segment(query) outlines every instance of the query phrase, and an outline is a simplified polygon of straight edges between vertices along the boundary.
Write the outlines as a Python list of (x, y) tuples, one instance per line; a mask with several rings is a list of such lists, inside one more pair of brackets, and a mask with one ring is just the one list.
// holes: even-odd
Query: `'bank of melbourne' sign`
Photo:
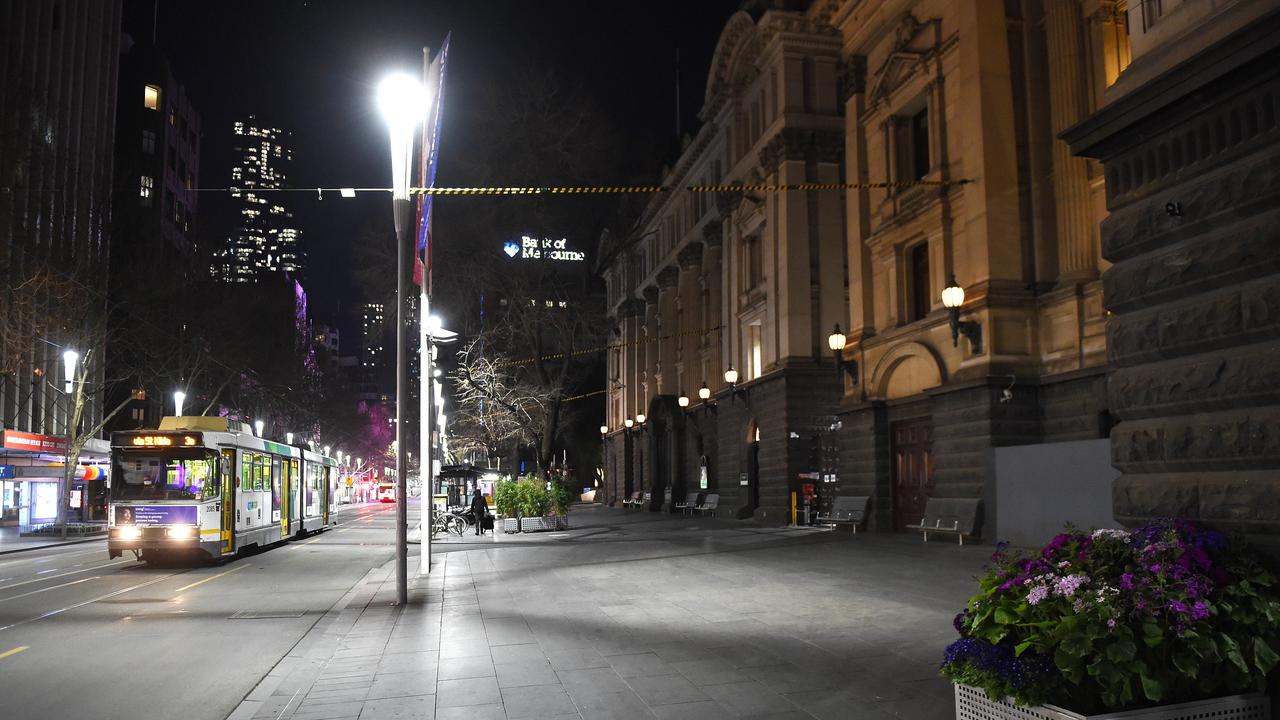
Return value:
[(504, 251), (509, 257), (525, 259), (546, 259), (560, 261), (572, 261), (577, 262), (585, 260), (585, 253), (567, 248), (567, 239), (535, 238), (523, 235), (518, 242), (512, 239), (504, 243)]

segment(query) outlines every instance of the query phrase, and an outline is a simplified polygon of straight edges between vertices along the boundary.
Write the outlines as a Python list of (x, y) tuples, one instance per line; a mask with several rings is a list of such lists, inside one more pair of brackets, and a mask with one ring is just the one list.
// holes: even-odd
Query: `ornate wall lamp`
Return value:
[(724, 379), (730, 390), (730, 400), (733, 401), (736, 396), (740, 394), (746, 398), (749, 403), (749, 395), (747, 390), (737, 388), (737, 384), (739, 377), (739, 373), (731, 364), (724, 374)]
[(843, 351), (846, 346), (847, 338), (841, 331), (837, 323), (833, 332), (828, 338), (829, 348), (833, 351), (837, 374), (839, 376), (841, 369), (847, 374), (854, 385), (858, 384), (858, 366), (855, 360), (844, 358)]
[(971, 342), (971, 349), (974, 354), (981, 354), (983, 350), (981, 325), (976, 321), (961, 321), (959, 318), (965, 295), (964, 289), (958, 285), (954, 273), (949, 278), (948, 285), (942, 290), (942, 300), (949, 313), (951, 330), (954, 346), (958, 345), (958, 337), (963, 334)]
[(716, 405), (710, 401), (711, 396), (711, 392), (704, 380), (698, 391), (698, 396), (701, 401), (698, 407), (692, 410), (688, 410), (691, 401), (689, 397), (682, 392), (677, 400), (679, 406), (689, 412), (716, 412)]

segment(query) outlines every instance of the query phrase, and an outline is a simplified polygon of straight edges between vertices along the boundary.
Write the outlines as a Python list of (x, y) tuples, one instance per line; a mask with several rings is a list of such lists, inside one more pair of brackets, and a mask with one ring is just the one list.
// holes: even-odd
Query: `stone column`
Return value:
[(623, 420), (634, 416), (643, 396), (643, 386), (642, 367), (643, 352), (641, 319), (644, 305), (640, 299), (630, 298), (621, 303), (619, 311), (622, 322), (622, 362), (623, 368), (619, 375), (619, 379), (623, 384), (623, 401), (621, 416), (618, 420), (620, 427)]
[(676, 321), (679, 269), (674, 265), (669, 265), (660, 270), (657, 277), (659, 295), (656, 328), (657, 326), (656, 350), (658, 359), (657, 386), (653, 395), (670, 395), (678, 392), (675, 386), (677, 381), (676, 362), (676, 348), (680, 338), (676, 335), (679, 326)]
[(677, 255), (679, 271), (678, 292), (682, 321), (679, 330), (681, 334), (676, 340), (678, 359), (683, 376), (677, 380), (677, 393), (684, 392), (693, 402), (697, 402), (697, 390), (702, 381), (701, 342), (704, 330), (702, 296), (701, 263), (704, 250), (701, 242), (694, 241), (687, 244)]
[[(776, 265), (771, 268), (769, 262), (765, 262), (767, 292), (766, 306), (776, 319), (773, 328), (766, 328), (765, 341), (767, 345), (769, 329), (776, 333), (776, 355), (771, 359), (781, 362), (789, 358), (813, 359), (814, 341), (811, 287), (814, 283), (811, 265), (814, 250), (810, 242), (813, 229), (809, 226), (808, 193), (782, 193), (778, 198), (766, 198), (766, 236), (765, 253), (774, 255)], [(785, 127), (760, 151), (760, 161), (771, 182), (787, 184), (808, 182), (805, 155), (812, 143), (812, 133)], [(767, 366), (772, 353), (765, 352)]]
[(1091, 280), (1097, 277), (1098, 229), (1090, 198), (1088, 159), (1073, 156), (1068, 144), (1056, 138), (1058, 134), (1082, 120), (1088, 112), (1088, 87), (1085, 73), (1088, 66), (1084, 44), (1084, 27), (1078, 0), (1045, 0), (1045, 26), (1050, 67), (1049, 78), (1049, 101), (1052, 129), (1053, 177), (1060, 285)]
[(722, 295), (723, 287), (723, 226), (719, 221), (704, 226), (701, 284), (706, 291), (708, 303), (704, 313), (706, 334), (699, 344), (707, 348), (709, 363), (706, 378), (700, 378), (700, 382), (704, 380), (713, 392), (719, 388), (724, 369), (721, 365), (724, 345), (728, 336), (724, 324), (723, 301)]
[(643, 386), (636, 412), (641, 413), (648, 413), (648, 403), (658, 392), (659, 358), (659, 345), (657, 339), (659, 332), (659, 289), (652, 284), (644, 288), (642, 293), (645, 301), (642, 336), (643, 344)]

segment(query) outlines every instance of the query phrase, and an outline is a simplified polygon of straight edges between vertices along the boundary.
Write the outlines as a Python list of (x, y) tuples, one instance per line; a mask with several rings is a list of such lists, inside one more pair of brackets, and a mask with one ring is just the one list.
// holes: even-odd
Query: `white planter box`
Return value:
[(555, 530), (555, 525), (554, 520), (542, 517), (534, 517), (530, 518), (520, 518), (520, 528), (522, 532), (535, 532), (551, 530)]
[(501, 523), (500, 528), (504, 533), (516, 533), (520, 531), (520, 520), (517, 518), (504, 518), (499, 522)]
[(983, 690), (965, 685), (955, 683), (956, 720), (1194, 720), (1202, 718), (1217, 720), (1270, 720), (1269, 698), (1261, 694), (1234, 695), (1204, 700), (1129, 711), (1111, 712), (1086, 716), (1053, 706), (1020, 706), (1006, 700), (997, 702), (989, 700)]
[(554, 517), (555, 530), (565, 530), (569, 529), (568, 515), (558, 515)]

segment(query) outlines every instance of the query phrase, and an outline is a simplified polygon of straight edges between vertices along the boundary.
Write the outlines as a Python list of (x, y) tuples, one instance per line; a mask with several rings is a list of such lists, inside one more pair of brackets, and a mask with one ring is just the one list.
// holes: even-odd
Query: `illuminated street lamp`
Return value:
[(690, 403), (690, 398), (684, 393), (682, 391), (677, 400), (678, 405), (682, 408), (687, 408)]
[(182, 390), (176, 390), (173, 394), (175, 409), (175, 416), (180, 418), (183, 414), (183, 407), (186, 395)]
[(65, 393), (69, 395), (72, 391), (72, 384), (74, 379), (76, 367), (79, 357), (79, 353), (72, 349), (66, 349), (63, 354)]
[(323, 453), (326, 457), (330, 455), (331, 446), (324, 446), (323, 449)]
[(288, 432), (286, 435), (286, 443), (293, 446), (294, 438), (294, 433)]
[(65, 454), (63, 473), (60, 481), (58, 509), (56, 513), (57, 523), (60, 527), (62, 540), (67, 538), (69, 519), (70, 493), (73, 481), (74, 469), (71, 459), (71, 450), (74, 444), (75, 424), (75, 401), (72, 393), (77, 364), (80, 357), (78, 352), (68, 348), (63, 353), (65, 395), (67, 400)]
[(629, 417), (624, 420), (624, 424), (625, 428), (629, 429), (633, 427), (634, 423), (632, 419)]
[(638, 413), (636, 416), (636, 424), (642, 425), (646, 422), (647, 416), (643, 413)]
[(258, 437), (262, 437), (265, 425), (264, 420), (256, 420), (254, 423), (255, 432)]
[[(393, 215), (396, 234), (396, 427), (395, 432), (397, 448), (404, 448), (405, 413), (408, 405), (407, 345), (406, 329), (408, 324), (406, 274), (408, 270), (406, 262), (413, 246), (410, 230), (413, 219), (413, 210), (409, 195), (409, 186), (416, 129), (425, 118), (429, 104), (428, 93), (421, 83), (409, 74), (393, 74), (383, 80), (378, 88), (377, 103), (389, 129), (393, 190)], [(397, 453), (395, 459), (397, 496), (399, 500), (396, 506), (396, 581), (397, 601), (401, 606), (407, 603), (407, 466), (404, 453)]]
[(602, 436), (608, 434), (609, 428), (607, 424), (602, 424), (600, 427), (600, 431)]

